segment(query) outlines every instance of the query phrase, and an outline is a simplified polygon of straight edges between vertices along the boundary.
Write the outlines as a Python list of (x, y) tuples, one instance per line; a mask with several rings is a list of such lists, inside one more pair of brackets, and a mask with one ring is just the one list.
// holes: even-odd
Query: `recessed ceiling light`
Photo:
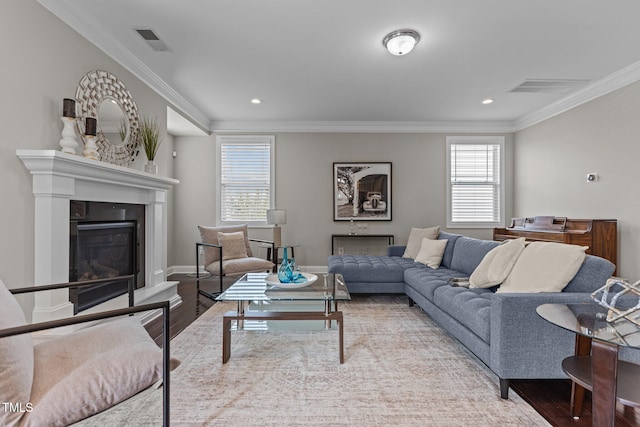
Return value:
[(487, 105), (493, 103), (494, 101), (493, 99), (487, 98), (489, 99), (484, 99), (482, 102), (482, 104)]
[(254, 104), (261, 104), (262, 102), (262, 100), (258, 98), (253, 98), (252, 100), (251, 98), (251, 103)]

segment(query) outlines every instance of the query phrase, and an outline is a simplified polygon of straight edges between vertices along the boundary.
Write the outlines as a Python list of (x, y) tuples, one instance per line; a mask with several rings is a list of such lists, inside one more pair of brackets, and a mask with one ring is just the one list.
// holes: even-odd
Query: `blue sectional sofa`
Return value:
[(447, 240), (440, 268), (433, 269), (403, 257), (405, 246), (389, 246), (387, 256), (363, 256), (346, 255), (330, 256), (328, 260), (329, 273), (341, 273), (351, 293), (405, 293), (409, 298), (409, 304), (416, 304), (436, 322), (464, 345), (499, 377), (501, 398), (508, 399), (509, 379), (544, 379), (567, 378), (561, 367), (562, 359), (574, 353), (574, 335), (542, 319), (534, 310), (543, 303), (578, 303), (591, 301), (590, 293), (604, 285), (616, 268), (612, 263), (602, 258), (587, 255), (579, 271), (562, 292), (540, 293), (496, 293), (494, 289), (470, 289), (449, 285), (449, 279), (455, 277), (469, 277), (488, 252), (500, 242), (481, 240), (440, 231), (438, 238)]

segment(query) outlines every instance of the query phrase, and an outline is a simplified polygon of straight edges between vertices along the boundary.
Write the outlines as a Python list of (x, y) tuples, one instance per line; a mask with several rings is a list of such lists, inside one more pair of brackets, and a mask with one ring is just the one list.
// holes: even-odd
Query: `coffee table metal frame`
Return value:
[[(229, 360), (231, 352), (231, 329), (232, 321), (236, 320), (238, 330), (243, 329), (244, 321), (249, 320), (324, 320), (326, 329), (331, 328), (331, 321), (336, 321), (338, 327), (339, 341), (339, 357), (340, 363), (344, 363), (343, 313), (338, 310), (338, 301), (346, 301), (351, 299), (343, 279), (340, 274), (318, 274), (318, 280), (308, 287), (292, 289), (275, 288), (265, 283), (266, 273), (247, 273), (217, 298), (218, 301), (237, 301), (237, 310), (226, 312), (223, 317), (222, 359), (223, 364)], [(325, 308), (321, 311), (253, 311), (246, 308), (251, 301), (265, 302), (282, 301), (322, 301)]]

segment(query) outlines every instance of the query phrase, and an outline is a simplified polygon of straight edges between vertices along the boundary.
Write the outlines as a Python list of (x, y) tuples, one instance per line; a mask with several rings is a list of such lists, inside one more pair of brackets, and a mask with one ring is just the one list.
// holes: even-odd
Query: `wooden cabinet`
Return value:
[(509, 227), (503, 228), (494, 228), (493, 239), (499, 241), (520, 237), (524, 237), (529, 241), (556, 242), (584, 246), (588, 246), (586, 253), (604, 258), (617, 265), (617, 219), (571, 219), (562, 217), (544, 216), (538, 216), (530, 218), (513, 218)]

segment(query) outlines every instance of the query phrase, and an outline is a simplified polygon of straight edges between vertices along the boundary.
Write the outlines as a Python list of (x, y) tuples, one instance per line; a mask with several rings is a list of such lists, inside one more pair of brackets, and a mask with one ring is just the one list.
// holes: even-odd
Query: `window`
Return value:
[(218, 223), (223, 224), (243, 223), (254, 224), (266, 224), (266, 210), (273, 206), (274, 194), (273, 151), (275, 138), (271, 136), (217, 136), (218, 172), (219, 181), (218, 190)]
[(454, 228), (478, 228), (502, 226), (504, 221), (504, 137), (464, 136), (466, 137), (447, 137), (447, 227)]

